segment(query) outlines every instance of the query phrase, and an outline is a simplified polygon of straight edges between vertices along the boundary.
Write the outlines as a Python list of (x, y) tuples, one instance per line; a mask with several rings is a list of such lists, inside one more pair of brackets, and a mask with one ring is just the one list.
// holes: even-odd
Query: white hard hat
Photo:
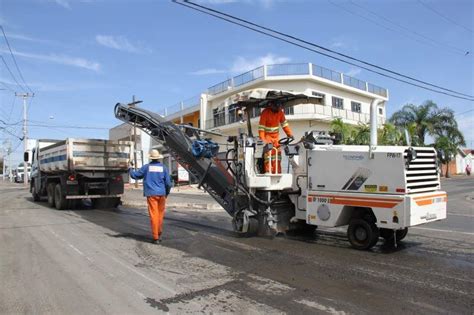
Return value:
[(159, 153), (159, 151), (155, 149), (152, 149), (149, 154), (149, 158), (152, 160), (160, 159), (164, 157)]

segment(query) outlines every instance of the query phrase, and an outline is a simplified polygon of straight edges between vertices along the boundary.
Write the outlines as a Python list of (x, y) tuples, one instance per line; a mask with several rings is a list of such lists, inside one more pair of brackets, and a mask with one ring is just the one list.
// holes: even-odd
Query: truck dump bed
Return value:
[(57, 172), (66, 171), (70, 172), (79, 171), (126, 171), (130, 160), (132, 147), (130, 141), (117, 141), (94, 139), (75, 139), (70, 138), (47, 146), (39, 149), (40, 151), (38, 155), (39, 167), (42, 172)]

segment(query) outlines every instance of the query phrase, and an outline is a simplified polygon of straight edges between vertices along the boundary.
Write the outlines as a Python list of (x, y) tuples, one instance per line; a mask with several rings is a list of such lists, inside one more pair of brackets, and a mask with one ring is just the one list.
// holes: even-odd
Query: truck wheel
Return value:
[(32, 195), (33, 201), (37, 202), (41, 199), (39, 194), (37, 193), (35, 184), (36, 183), (32, 182)]
[(53, 183), (49, 183), (47, 186), (47, 194), (48, 204), (50, 207), (54, 207), (55, 205), (54, 194), (55, 184)]
[(62, 191), (60, 182), (55, 187), (54, 194), (55, 206), (57, 210), (63, 210), (67, 208), (68, 203)]
[(374, 246), (377, 242), (379, 237), (379, 230), (375, 224), (362, 219), (352, 219), (349, 224), (347, 233), (350, 244), (355, 248), (360, 250), (364, 250), (369, 249)]
[(402, 240), (406, 237), (408, 232), (408, 228), (404, 228), (406, 229), (398, 230), (396, 232), (397, 241), (401, 241)]

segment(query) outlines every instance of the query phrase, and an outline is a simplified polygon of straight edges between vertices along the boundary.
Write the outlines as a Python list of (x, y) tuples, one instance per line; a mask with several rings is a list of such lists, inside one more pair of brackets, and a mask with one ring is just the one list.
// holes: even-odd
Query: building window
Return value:
[(383, 115), (383, 108), (379, 107), (378, 109), (379, 113), (379, 115)]
[(334, 108), (343, 109), (344, 107), (343, 103), (343, 99), (342, 98), (334, 97), (333, 95), (332, 100), (332, 105)]
[(294, 108), (293, 106), (289, 106), (289, 107), (284, 108), (284, 111), (285, 115), (294, 115)]
[(233, 104), (228, 107), (228, 110), (229, 124), (232, 123), (237, 122), (239, 119), (237, 113), (237, 111), (238, 109), (236, 104)]
[(361, 113), (361, 103), (356, 102), (352, 101), (351, 102), (351, 110), (354, 112)]
[(225, 125), (225, 111), (222, 109), (217, 108), (213, 109), (213, 118), (214, 126), (212, 127), (218, 127), (224, 125)]
[(323, 105), (325, 104), (325, 94), (320, 93), (316, 92), (314, 92), (313, 90), (312, 95), (318, 98), (314, 103), (316, 104)]

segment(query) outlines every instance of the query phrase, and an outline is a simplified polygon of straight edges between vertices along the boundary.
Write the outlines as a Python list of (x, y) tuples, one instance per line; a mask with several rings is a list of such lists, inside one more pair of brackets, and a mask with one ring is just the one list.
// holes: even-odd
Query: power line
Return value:
[(427, 9), (433, 12), (447, 21), (460, 27), (465, 29), (466, 30), (471, 33), (473, 33), (473, 31), (465, 26), (446, 16), (441, 13), (428, 5), (422, 1), (421, 0), (417, 0), (418, 2), (419, 3)]
[(34, 93), (31, 89), (26, 82), (18, 65), (16, 59), (14, 55), (7, 37), (4, 29), (2, 25), (0, 25), (5, 41), (6, 42), (9, 49), (10, 53), (20, 77), (24, 84), (28, 89), (31, 93)]
[(26, 90), (18, 81), (12, 72), (5, 60), (3, 56), (0, 55), (0, 57), (2, 60), (5, 66), (13, 79), (16, 83), (22, 90), (26, 92)]
[[(370, 72), (375, 73), (388, 78), (437, 93), (471, 101), (474, 101), (474, 97), (470, 95), (465, 94), (451, 90), (423, 81), (401, 74), (396, 72), (361, 60), (335, 51), (331, 49), (309, 42), (287, 34), (276, 31), (225, 13), (193, 3), (187, 0), (182, 0), (185, 2), (180, 2), (177, 0), (171, 0), (175, 3), (186, 7), (231, 23), (254, 31), (296, 46), (319, 54), (366, 70)], [(295, 40), (308, 45), (313, 46), (348, 59), (356, 61), (367, 65), (402, 77), (447, 91), (458, 94), (456, 95), (437, 90), (398, 78), (381, 72), (328, 54), (305, 46), (297, 43), (291, 40)], [(283, 38), (264, 31), (265, 30), (287, 38)], [(246, 25), (233, 20), (241, 21), (249, 25)], [(460, 95), (464, 95), (468, 97), (458, 96)], [(218, 14), (210, 13), (212, 12), (216, 12)], [(228, 18), (222, 16), (224, 16), (230, 17)], [(249, 26), (252, 25), (256, 27)]]
[[(353, 1), (354, 0), (348, 0), (352, 5), (356, 6), (365, 11), (379, 18), (406, 31), (433, 43), (437, 44), (439, 47), (446, 48), (451, 48), (452, 52), (456, 51), (456, 53), (461, 54), (465, 56), (470, 53), (470, 52), (452, 45), (440, 42), (434, 39), (424, 35), (401, 24), (375, 12), (360, 4)], [(335, 2), (331, 4), (336, 5)], [(353, 12), (348, 12), (351, 13)]]
[(459, 113), (455, 114), (455, 116), (461, 115), (474, 111), (474, 109), (472, 109)]

